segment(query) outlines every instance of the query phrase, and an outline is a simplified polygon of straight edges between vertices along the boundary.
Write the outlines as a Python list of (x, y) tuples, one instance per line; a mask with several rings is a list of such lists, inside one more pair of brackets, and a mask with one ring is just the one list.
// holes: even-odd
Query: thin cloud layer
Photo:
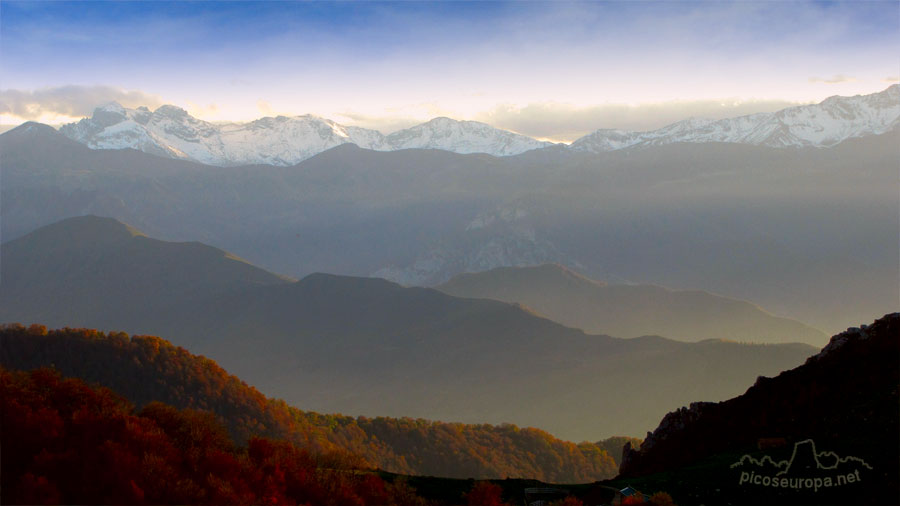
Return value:
[(814, 77), (809, 78), (809, 82), (812, 83), (838, 84), (845, 83), (856, 82), (858, 79), (841, 74), (837, 74), (830, 78), (826, 78)]
[(638, 131), (652, 130), (691, 117), (721, 119), (763, 112), (771, 112), (799, 104), (794, 102), (773, 100), (738, 101), (734, 100), (707, 100), (703, 101), (682, 101), (635, 105), (617, 104), (605, 104), (587, 107), (578, 107), (570, 104), (552, 103), (531, 104), (521, 107), (502, 105), (491, 111), (480, 114), (476, 119), (494, 126), (538, 138), (564, 142), (569, 142), (596, 130), (605, 128)]
[(96, 106), (114, 101), (126, 107), (146, 106), (154, 108), (164, 104), (160, 97), (137, 90), (128, 90), (107, 86), (90, 86), (68, 85), (34, 90), (22, 90), (14, 89), (0, 90), (0, 114), (13, 116), (25, 120), (38, 120), (43, 117), (51, 116), (76, 118), (90, 115)]

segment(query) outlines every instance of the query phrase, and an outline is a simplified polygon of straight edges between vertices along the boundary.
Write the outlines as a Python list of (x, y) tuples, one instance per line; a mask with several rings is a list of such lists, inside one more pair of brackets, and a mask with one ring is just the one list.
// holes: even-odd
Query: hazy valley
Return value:
[[(797, 364), (816, 350), (803, 344), (755, 345), (713, 340), (690, 344), (657, 337), (624, 339), (588, 334), (537, 316), (519, 306), (489, 300), (456, 298), (428, 288), (406, 288), (383, 280), (314, 273), (294, 283), (249, 265), (219, 250), (196, 243), (171, 243), (150, 239), (114, 220), (94, 217), (68, 219), (3, 245), (1, 320), (121, 330), (165, 336), (180, 346), (210, 357), (266, 393), (313, 411), (359, 415), (409, 416), (472, 423), (512, 423), (543, 428), (556, 436), (579, 441), (644, 432), (664, 413), (696, 398), (724, 399), (738, 393), (759, 374), (773, 374)], [(578, 415), (561, 418), (560, 411)]]
[[(823, 122), (849, 138), (828, 147), (711, 142), (644, 144), (597, 153), (556, 146), (503, 157), (425, 149), (378, 152), (343, 143), (295, 165), (219, 167), (154, 156), (130, 149), (92, 150), (45, 126), (28, 124), (0, 136), (4, 177), (2, 235), (6, 241), (63, 218), (90, 213), (115, 217), (154, 236), (170, 240), (197, 240), (221, 247), (270, 270), (297, 278), (316, 272), (383, 277), (408, 285), (429, 286), (447, 281), (456, 274), (500, 267), (560, 263), (594, 279), (614, 284), (657, 284), (673, 289), (702, 290), (755, 303), (778, 316), (796, 319), (828, 334), (895, 309), (898, 247), (888, 231), (898, 228), (896, 191), (896, 85), (883, 92), (861, 99), (829, 99), (828, 104), (845, 112), (844, 123)], [(852, 134), (851, 126), (875, 115), (871, 128)]]

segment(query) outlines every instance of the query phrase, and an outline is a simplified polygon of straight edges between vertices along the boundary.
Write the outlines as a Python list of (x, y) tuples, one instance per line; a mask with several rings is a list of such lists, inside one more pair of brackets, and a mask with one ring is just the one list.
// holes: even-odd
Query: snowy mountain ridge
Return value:
[[(554, 145), (475, 121), (460, 121), (442, 117), (387, 135), (375, 130), (343, 125), (314, 115), (265, 117), (251, 122), (215, 124), (198, 119), (177, 106), (165, 105), (151, 112), (146, 106), (128, 110), (115, 102), (96, 108), (92, 117), (62, 126), (59, 132), (94, 149), (114, 149), (133, 148), (153, 154), (223, 166), (255, 164), (293, 165), (338, 145), (352, 143), (367, 149), (386, 151), (416, 148), (445, 150), (463, 154), (484, 153), (496, 156), (509, 156)], [(849, 97), (833, 96), (817, 104), (790, 107), (773, 113), (761, 113), (719, 120), (689, 118), (652, 131), (638, 132), (602, 128), (576, 140), (567, 148), (574, 151), (598, 153), (634, 147), (679, 143), (727, 142), (775, 147), (829, 147), (851, 138), (885, 133), (900, 125), (900, 85), (895, 84), (878, 93)]]
[(462, 153), (486, 153), (498, 156), (508, 156), (551, 145), (519, 134), (495, 128), (483, 123), (439, 118), (386, 136), (375, 130), (342, 125), (330, 120), (311, 115), (266, 117), (247, 123), (232, 122), (216, 124), (197, 119), (178, 107), (165, 105), (152, 112), (145, 107), (128, 110), (115, 102), (94, 109), (92, 117), (60, 127), (61, 133), (94, 149), (115, 149), (132, 148), (158, 155), (190, 160), (212, 165), (228, 166), (254, 164), (292, 165), (341, 144), (352, 143), (367, 149), (386, 151), (414, 148), (439, 149)]
[(570, 146), (572, 150), (597, 153), (639, 146), (669, 144), (682, 142), (689, 143), (721, 142), (759, 145), (778, 148), (789, 147), (830, 147), (850, 138), (882, 134), (900, 125), (900, 85), (894, 84), (879, 93), (849, 97), (833, 96), (817, 104), (790, 107), (773, 113), (761, 113), (719, 120), (692, 118), (674, 123), (653, 131), (637, 132), (604, 129), (595, 131), (573, 142)]

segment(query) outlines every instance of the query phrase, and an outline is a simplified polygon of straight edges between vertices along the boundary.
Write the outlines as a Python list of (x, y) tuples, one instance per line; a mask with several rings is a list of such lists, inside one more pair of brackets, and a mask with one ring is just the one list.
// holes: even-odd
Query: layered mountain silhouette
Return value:
[(148, 154), (134, 149), (92, 150), (43, 125), (30, 123), (0, 135), (0, 198), (3, 216), (0, 233), (6, 241), (68, 217), (89, 214), (115, 217), (161, 239), (215, 244), (266, 269), (299, 278), (315, 272), (384, 277), (406, 285), (432, 286), (460, 273), (553, 262), (576, 267), (590, 277), (620, 284), (650, 284), (702, 290), (759, 304), (766, 309), (833, 333), (851, 321), (865, 321), (898, 308), (893, 301), (900, 276), (896, 261), (898, 244), (882, 231), (898, 228), (896, 131), (850, 139), (830, 148), (776, 148), (728, 143), (680, 143), (596, 153), (550, 148), (504, 157), (424, 149), (379, 152), (344, 143), (293, 166), (218, 167)]
[(0, 316), (2, 322), (41, 323), (52, 326), (80, 326), (160, 335), (218, 362), (262, 390), (305, 409), (353, 414), (407, 416), (466, 422), (507, 422), (540, 427), (567, 439), (581, 440), (642, 431), (666, 411), (697, 397), (714, 400), (730, 397), (759, 374), (772, 374), (798, 364), (815, 349), (801, 344), (759, 346), (720, 341), (684, 343), (656, 337), (621, 339), (583, 333), (535, 315), (519, 306), (496, 301), (458, 298), (427, 288), (406, 288), (383, 280), (316, 274), (294, 283), (252, 266), (219, 250), (194, 243), (170, 243), (148, 239), (117, 221), (90, 216), (67, 220), (2, 245)]
[(823, 346), (827, 340), (824, 334), (799, 322), (774, 316), (749, 303), (698, 291), (678, 291), (652, 285), (613, 285), (589, 279), (555, 263), (532, 267), (505, 267), (479, 273), (461, 274), (435, 288), (454, 296), (484, 298), (520, 303), (555, 321), (593, 333), (601, 333), (622, 337), (636, 337), (644, 335), (661, 335), (680, 340), (698, 340), (720, 338), (752, 342), (803, 342)]
[[(800, 366), (773, 377), (762, 377), (742, 395), (719, 403), (698, 402), (668, 414), (638, 448), (626, 448), (619, 477), (652, 481), (655, 473), (666, 472), (665, 479), (686, 483), (715, 482), (731, 493), (738, 481), (737, 472), (762, 473), (770, 477), (829, 478), (833, 488), (814, 490), (815, 484), (791, 485), (780, 491), (769, 487), (741, 489), (742, 503), (813, 504), (893, 504), (898, 496), (898, 459), (900, 417), (897, 408), (900, 397), (900, 369), (897, 358), (900, 353), (900, 313), (893, 313), (866, 325), (835, 335), (824, 349)], [(852, 472), (854, 477), (839, 485), (839, 475), (845, 478)], [(701, 494), (700, 487), (694, 485), (688, 495)], [(770, 441), (780, 441), (780, 447), (770, 448)]]

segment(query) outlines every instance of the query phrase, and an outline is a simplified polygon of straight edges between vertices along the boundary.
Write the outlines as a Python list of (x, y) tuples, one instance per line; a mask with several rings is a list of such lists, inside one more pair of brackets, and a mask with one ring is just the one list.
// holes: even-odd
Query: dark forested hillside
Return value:
[[(900, 490), (898, 463), (900, 459), (900, 412), (900, 312), (834, 336), (822, 352), (808, 359), (805, 364), (771, 378), (761, 377), (745, 394), (721, 403), (697, 403), (668, 414), (638, 448), (626, 451), (619, 478), (682, 483), (679, 491), (700, 503), (710, 484), (720, 488), (732, 504), (895, 504)], [(790, 481), (764, 485), (749, 480), (752, 476), (783, 477)], [(841, 484), (837, 475), (855, 474), (848, 484)], [(798, 477), (810, 480), (809, 485), (796, 485)]]
[(609, 477), (616, 473), (616, 461), (600, 446), (589, 443), (577, 444), (561, 441), (540, 430), (513, 426), (470, 425), (413, 419), (372, 418), (329, 415), (300, 411), (278, 400), (270, 399), (220, 368), (214, 361), (198, 356), (157, 337), (98, 332), (86, 329), (47, 330), (38, 324), (29, 328), (9, 324), (0, 330), (0, 364), (8, 369), (30, 370), (42, 367), (53, 367), (65, 376), (73, 376), (113, 389), (141, 408), (155, 401), (182, 408), (205, 410), (214, 413), (235, 440), (242, 444), (257, 436), (289, 440), (316, 453), (349, 452), (359, 456), (372, 465), (393, 472), (467, 478), (527, 477), (552, 482), (585, 482)]

